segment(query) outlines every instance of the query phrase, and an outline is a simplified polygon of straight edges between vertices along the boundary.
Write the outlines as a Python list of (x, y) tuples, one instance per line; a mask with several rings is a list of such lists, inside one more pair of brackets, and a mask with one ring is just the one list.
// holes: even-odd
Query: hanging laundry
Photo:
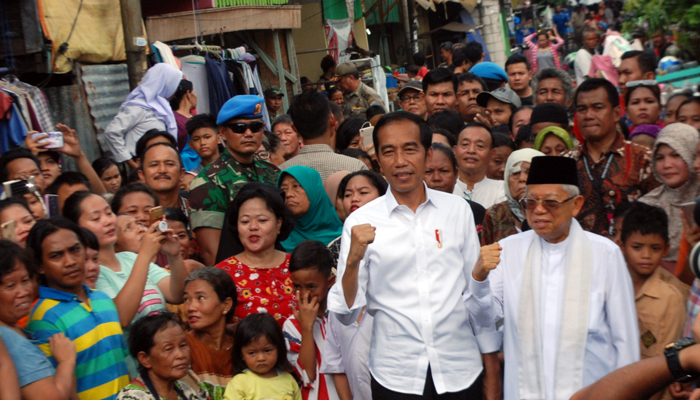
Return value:
[(170, 47), (166, 44), (157, 40), (153, 45), (158, 51), (162, 60), (162, 62), (167, 63), (179, 69), (182, 69), (180, 61), (174, 56)]
[(180, 58), (183, 73), (186, 79), (193, 83), (194, 90), (198, 98), (196, 110), (198, 114), (206, 113), (210, 113), (210, 98), (206, 67), (204, 57), (193, 55)]
[(220, 59), (215, 59), (208, 55), (205, 57), (208, 85), (209, 89), (210, 111), (213, 114), (217, 114), (225, 102), (234, 96), (235, 90), (234, 92), (233, 83), (231, 79), (224, 60)]

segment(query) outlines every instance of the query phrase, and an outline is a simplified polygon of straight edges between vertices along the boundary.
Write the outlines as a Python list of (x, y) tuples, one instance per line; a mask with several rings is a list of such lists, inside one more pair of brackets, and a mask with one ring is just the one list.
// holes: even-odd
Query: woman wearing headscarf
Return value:
[(338, 171), (330, 176), (324, 183), (323, 186), (326, 193), (333, 204), (341, 222), (343, 222), (347, 216), (344, 212), (342, 205), (341, 196), (338, 195), (338, 189), (340, 184), (344, 177), (350, 174), (350, 171)]
[(522, 232), (522, 222), (526, 219), (518, 201), (524, 197), (527, 178), (532, 158), (545, 155), (542, 152), (528, 148), (513, 151), (507, 160), (504, 175), (505, 193), (507, 200), (494, 205), (487, 210), (484, 218), (481, 239), (482, 245), (488, 245), (499, 241), (511, 235)]
[(572, 150), (575, 146), (570, 136), (567, 131), (562, 128), (554, 126), (550, 126), (541, 130), (537, 135), (534, 142), (534, 149), (540, 151), (545, 155), (550, 156), (557, 156), (568, 150)]
[(138, 166), (132, 159), (135, 155), (136, 142), (148, 131), (154, 129), (170, 132), (176, 140), (178, 131), (176, 121), (168, 99), (175, 94), (182, 77), (182, 72), (169, 64), (159, 63), (150, 68), (144, 76), (140, 84), (127, 97), (121, 105), (118, 113), (106, 128), (104, 135), (116, 162), (127, 162), (133, 169)]
[(294, 215), (296, 222), (294, 229), (282, 244), (286, 251), (291, 253), (298, 244), (305, 240), (317, 240), (326, 245), (341, 235), (343, 226), (334, 208), (323, 187), (321, 176), (315, 169), (303, 166), (294, 166), (283, 171), (280, 175), (278, 181), (278, 187), (285, 192), (285, 203)]
[(699, 141), (697, 130), (690, 126), (679, 123), (674, 123), (667, 126), (660, 131), (654, 144), (652, 162), (652, 168), (656, 179), (664, 184), (638, 199), (642, 202), (663, 208), (668, 214), (670, 247), (669, 253), (662, 261), (662, 265), (670, 271), (674, 272), (683, 230), (683, 222), (679, 205), (683, 203), (694, 202), (696, 197), (700, 195), (700, 184), (693, 169), (696, 147)]

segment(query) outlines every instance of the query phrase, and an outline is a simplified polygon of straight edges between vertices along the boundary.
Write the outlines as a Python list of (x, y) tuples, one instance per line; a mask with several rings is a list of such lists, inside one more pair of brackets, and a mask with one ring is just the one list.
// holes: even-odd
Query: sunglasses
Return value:
[(629, 88), (640, 86), (652, 86), (657, 85), (657, 81), (655, 80), (638, 80), (636, 81), (632, 81), (625, 84), (626, 87)]
[(520, 200), (520, 204), (525, 210), (532, 211), (540, 204), (548, 211), (553, 212), (558, 210), (562, 204), (567, 202), (571, 200), (577, 196), (573, 196), (561, 201), (552, 199), (540, 200), (533, 199), (529, 198), (524, 198)]
[(239, 122), (236, 123), (224, 124), (225, 127), (229, 129), (233, 132), (237, 134), (244, 134), (249, 128), (251, 132), (256, 133), (262, 131), (264, 127), (264, 123), (259, 121), (258, 121), (247, 124)]

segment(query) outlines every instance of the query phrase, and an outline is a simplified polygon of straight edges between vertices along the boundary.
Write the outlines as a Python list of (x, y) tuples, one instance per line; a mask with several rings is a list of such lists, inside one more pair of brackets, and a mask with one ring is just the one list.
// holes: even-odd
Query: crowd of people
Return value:
[[(73, 129), (60, 123), (64, 146), (48, 150), (45, 135), (27, 136), (26, 144), (0, 155), (0, 176), (4, 190), (0, 206), (0, 397), (10, 399), (225, 399), (559, 399), (698, 398), (692, 382), (700, 376), (700, 351), (691, 339), (700, 329), (700, 282), (691, 272), (691, 250), (700, 240), (700, 229), (693, 219), (692, 205), (700, 192), (700, 97), (689, 91), (675, 92), (663, 102), (655, 76), (657, 57), (650, 51), (625, 51), (615, 76), (571, 76), (561, 68), (558, 51), (562, 43), (543, 32), (526, 37), (531, 54), (510, 56), (503, 68), (485, 60), (479, 43), (441, 45), (444, 66), (428, 70), (424, 53), (416, 53), (392, 112), (351, 63), (336, 65), (331, 56), (323, 59), (324, 75), (282, 110), (284, 91), (272, 86), (262, 95), (235, 95), (215, 114), (192, 115), (197, 103), (196, 89), (173, 65), (157, 64), (150, 68), (104, 132), (112, 155), (89, 162)], [(74, 158), (78, 171), (62, 170), (61, 159)], [(581, 32), (585, 48), (594, 39), (595, 29)], [(272, 119), (268, 127), (262, 119), (265, 107)]]

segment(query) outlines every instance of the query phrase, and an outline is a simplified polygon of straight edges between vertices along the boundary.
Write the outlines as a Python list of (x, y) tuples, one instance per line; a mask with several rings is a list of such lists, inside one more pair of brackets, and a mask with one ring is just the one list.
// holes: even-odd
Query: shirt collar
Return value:
[[(385, 195), (387, 208), (387, 212), (389, 215), (395, 210), (400, 207), (391, 189), (390, 185)], [(430, 204), (436, 206), (434, 199), (434, 195), (431, 195), (431, 191), (423, 181), (423, 185), (426, 195), (426, 201), (418, 206), (419, 210), (423, 205)]]
[(639, 299), (643, 296), (647, 296), (653, 298), (661, 298), (660, 285), (662, 281), (660, 268), (662, 268), (661, 266), (657, 266), (657, 267), (654, 271), (645, 282), (640, 289), (639, 293), (635, 294), (635, 300)]
[[(602, 156), (605, 156), (611, 153), (618, 154), (616, 155), (621, 155), (621, 152), (625, 145), (625, 138), (620, 132), (616, 132), (616, 139), (610, 147), (607, 153)], [(588, 156), (586, 149), (585, 143), (581, 143), (581, 154)]]
[[(44, 286), (39, 286), (39, 298), (60, 301), (64, 302), (79, 301), (77, 295)], [(88, 299), (91, 297), (92, 291), (90, 288), (83, 284), (82, 286), (86, 293)]]

